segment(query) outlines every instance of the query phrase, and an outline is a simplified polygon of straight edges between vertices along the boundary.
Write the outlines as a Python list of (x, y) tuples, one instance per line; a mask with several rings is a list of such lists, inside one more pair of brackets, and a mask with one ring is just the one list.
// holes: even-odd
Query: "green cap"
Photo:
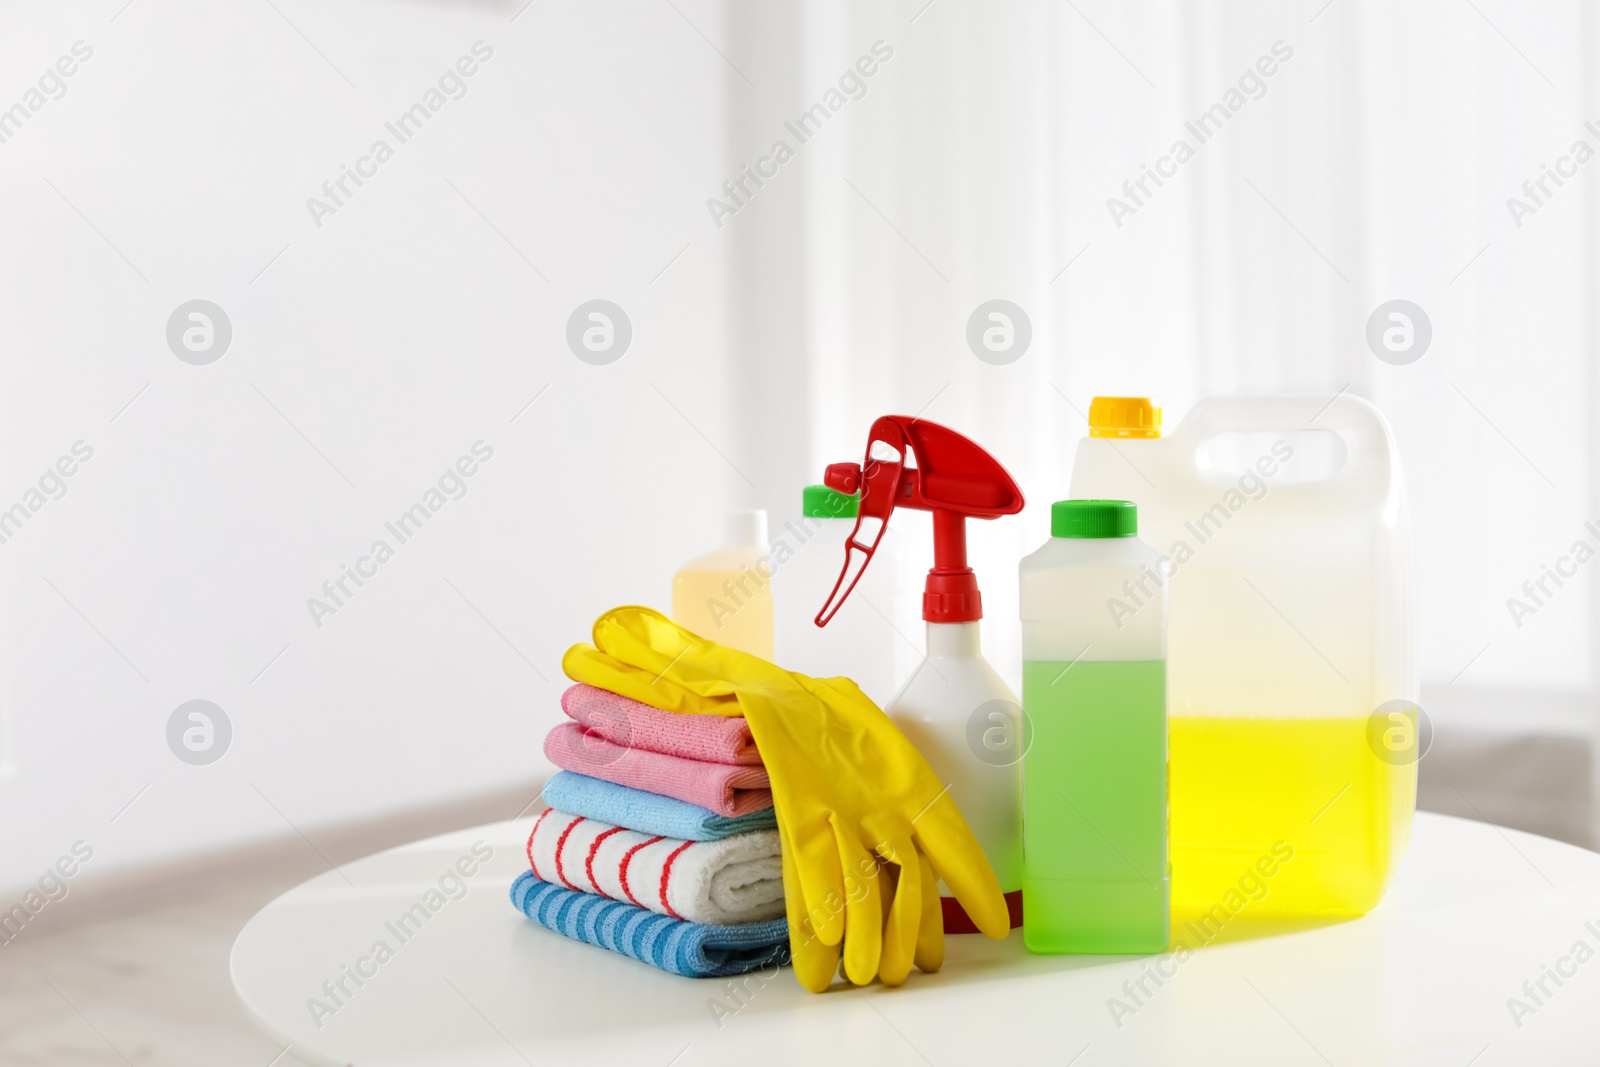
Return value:
[(1068, 538), (1101, 538), (1132, 537), (1137, 535), (1137, 509), (1134, 503), (1123, 500), (1062, 500), (1053, 503), (1051, 514), (1051, 533), (1053, 537)]
[(857, 518), (859, 504), (858, 497), (837, 492), (825, 485), (807, 485), (803, 491), (803, 516), (811, 518)]

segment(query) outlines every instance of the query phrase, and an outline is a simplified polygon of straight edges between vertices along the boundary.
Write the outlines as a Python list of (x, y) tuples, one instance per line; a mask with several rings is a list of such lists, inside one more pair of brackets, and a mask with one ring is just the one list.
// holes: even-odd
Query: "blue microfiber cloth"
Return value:
[(627, 903), (563, 888), (540, 880), (529, 870), (512, 883), (510, 894), (513, 905), (542, 926), (573, 939), (610, 949), (661, 969), (688, 977), (713, 978), (730, 976), (789, 962), (787, 919), (725, 926), (705, 925), (670, 918)]
[(561, 771), (550, 779), (543, 791), (544, 802), (556, 809), (640, 832), (685, 840), (712, 841), (755, 830), (774, 829), (776, 825), (775, 809), (771, 807), (738, 816), (726, 816), (684, 801), (605, 781), (570, 771)]

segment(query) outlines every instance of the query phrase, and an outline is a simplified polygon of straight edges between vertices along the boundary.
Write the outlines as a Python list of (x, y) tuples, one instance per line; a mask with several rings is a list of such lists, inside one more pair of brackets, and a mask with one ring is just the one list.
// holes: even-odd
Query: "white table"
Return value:
[[(1016, 932), (1002, 944), (977, 936), (951, 937), (944, 971), (931, 976), (915, 972), (901, 989), (836, 987), (821, 997), (802, 992), (787, 969), (771, 980), (751, 979), (737, 1000), (726, 982), (679, 978), (543, 930), (510, 907), (506, 887), (527, 866), (523, 848), (532, 818), (437, 837), (368, 857), (305, 883), (269, 904), (244, 927), (233, 948), (230, 970), (240, 998), (262, 1027), (312, 1062), (370, 1064), (629, 1065), (928, 1064), (1222, 1064), (1311, 1065), (1436, 1064), (1448, 1066), (1600, 1064), (1600, 854), (1485, 824), (1419, 812), (1408, 857), (1381, 905), (1360, 920), (1271, 933), (1234, 922), (1218, 941), (1187, 958), (1030, 957)], [(438, 908), (416, 930), (393, 927), (477, 841), (494, 852), (457, 900), (433, 899)], [(1116, 1022), (1108, 1003), (1158, 961), (1173, 976)], [(345, 976), (339, 1005), (322, 990), (381, 942), (395, 950), (387, 961), (367, 960), (362, 986)], [(1536, 1006), (1521, 988), (1557, 963), (1573, 973)], [(1537, 1009), (1514, 1021), (1506, 1001), (1515, 995)], [(1581, 964), (1567, 957), (1580, 940), (1598, 955)], [(315, 1024), (308, 997), (338, 1009)]]

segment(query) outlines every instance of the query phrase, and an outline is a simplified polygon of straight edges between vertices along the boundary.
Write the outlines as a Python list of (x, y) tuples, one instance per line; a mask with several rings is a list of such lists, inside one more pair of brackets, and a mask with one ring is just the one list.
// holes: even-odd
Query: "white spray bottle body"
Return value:
[[(885, 711), (916, 746), (953, 799), (985, 853), (1004, 893), (1020, 892), (1022, 877), (1022, 756), (1025, 751), (1020, 701), (982, 654), (978, 621), (951, 623), (926, 623), (927, 654)], [(940, 881), (941, 896), (952, 896), (948, 888)]]

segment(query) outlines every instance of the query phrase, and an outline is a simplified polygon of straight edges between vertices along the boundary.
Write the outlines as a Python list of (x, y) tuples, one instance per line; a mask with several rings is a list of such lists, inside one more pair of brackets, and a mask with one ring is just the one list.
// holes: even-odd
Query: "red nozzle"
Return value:
[(827, 466), (824, 476), (824, 484), (829, 488), (847, 495), (855, 495), (859, 488), (862, 471), (861, 465), (854, 463), (838, 463)]
[[(884, 416), (873, 422), (864, 463), (830, 464), (823, 482), (840, 493), (861, 494), (857, 522), (847, 541), (844, 569), (815, 621), (819, 627), (827, 624), (849, 596), (882, 539), (890, 514), (897, 505), (933, 513), (935, 561), (926, 581), (922, 617), (929, 622), (968, 622), (982, 618), (981, 597), (973, 571), (966, 564), (965, 518), (989, 519), (1021, 512), (1025, 502), (1019, 487), (997, 460), (971, 440), (943, 426), (912, 417)], [(869, 545), (858, 538), (866, 523), (876, 523)], [(894, 453), (893, 459), (874, 459), (873, 452)], [(914, 464), (906, 465), (908, 451)]]

